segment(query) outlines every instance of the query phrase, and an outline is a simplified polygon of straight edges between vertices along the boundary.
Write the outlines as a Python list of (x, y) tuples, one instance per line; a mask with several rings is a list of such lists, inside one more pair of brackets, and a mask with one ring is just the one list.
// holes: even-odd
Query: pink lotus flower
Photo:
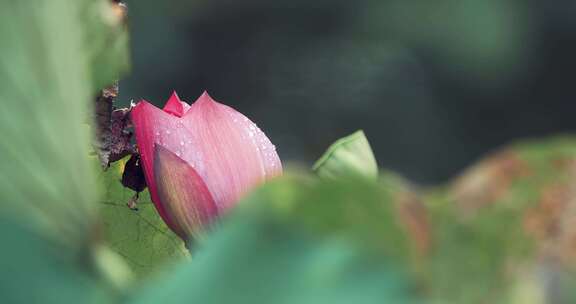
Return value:
[(160, 215), (170, 228), (184, 240), (201, 237), (203, 230), (212, 223), (214, 219), (234, 206), (243, 195), (259, 184), (282, 173), (282, 166), (274, 146), (260, 129), (246, 117), (232, 108), (214, 101), (206, 92), (191, 106), (181, 100), (174, 92), (162, 110), (143, 100), (133, 108), (131, 116), (135, 130), (136, 140), (151, 197)]

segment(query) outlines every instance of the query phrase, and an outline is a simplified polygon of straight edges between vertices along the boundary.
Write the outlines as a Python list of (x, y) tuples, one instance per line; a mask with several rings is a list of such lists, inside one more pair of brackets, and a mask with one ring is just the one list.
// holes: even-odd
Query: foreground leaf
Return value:
[(85, 1), (84, 3), (81, 18), (86, 30), (84, 34), (85, 49), (84, 52), (88, 57), (91, 68), (91, 77), (94, 88), (101, 89), (112, 84), (128, 71), (130, 67), (129, 63), (128, 32), (126, 24), (126, 9), (122, 6), (115, 4), (108, 0)]
[[(93, 23), (85, 23), (82, 16), (94, 13), (92, 3), (109, 4), (104, 0), (32, 0), (28, 1), (0, 1), (0, 96), (0, 156), (0, 237), (2, 241), (2, 253), (0, 257), (0, 292), (4, 303), (104, 303), (113, 297), (113, 287), (103, 281), (93, 259), (92, 251), (96, 239), (94, 229), (97, 220), (95, 201), (96, 197), (94, 174), (86, 158), (90, 137), (83, 126), (87, 119), (95, 89), (93, 80), (99, 75), (85, 51), (90, 48), (87, 44), (87, 36), (108, 37)], [(111, 64), (108, 69), (116, 70)]]
[(198, 248), (192, 261), (179, 267), (174, 274), (154, 283), (134, 297), (133, 303), (391, 303), (416, 303), (417, 298), (410, 274), (410, 267), (403, 262), (406, 254), (405, 233), (390, 216), (392, 208), (385, 193), (380, 192), (376, 186), (361, 182), (317, 183), (312, 180), (297, 178), (285, 178), (266, 185), (246, 200), (202, 246)]
[(0, 277), (0, 293), (2, 297), (2, 303), (46, 303), (50, 304), (71, 303), (112, 303), (115, 295), (107, 290), (107, 284), (97, 279), (93, 272), (88, 268), (83, 270), (72, 264), (66, 255), (60, 254), (51, 241), (43, 238), (34, 231), (23, 227), (19, 223), (12, 221), (0, 221), (0, 237), (4, 244), (10, 244), (3, 247), (0, 262), (2, 273)]
[(95, 1), (82, 0), (78, 1), (55, 0), (51, 1), (32, 0), (28, 1), (3, 1), (0, 5), (0, 81), (0, 102), (2, 106), (0, 113), (0, 147), (1, 160), (0, 185), (0, 217), (14, 217), (27, 224), (36, 227), (37, 231), (75, 250), (81, 250), (95, 220), (94, 205), (95, 196), (93, 173), (85, 157), (90, 139), (82, 126), (87, 119), (88, 110), (91, 106), (92, 95), (96, 90), (92, 85), (92, 59), (85, 53), (87, 36), (106, 37), (94, 24), (85, 24), (81, 17), (88, 12), (96, 14), (103, 11), (91, 12), (94, 3), (107, 4), (105, 0)]

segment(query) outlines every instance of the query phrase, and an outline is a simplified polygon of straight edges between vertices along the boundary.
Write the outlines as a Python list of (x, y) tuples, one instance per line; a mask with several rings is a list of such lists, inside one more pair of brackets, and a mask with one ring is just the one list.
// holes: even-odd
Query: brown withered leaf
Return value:
[(466, 170), (464, 174), (456, 180), (451, 190), (451, 195), (463, 212), (467, 214), (472, 213), (476, 210), (497, 201), (506, 195), (509, 191), (511, 186), (516, 179), (530, 175), (531, 171), (529, 165), (519, 157), (515, 151), (510, 149), (507, 149), (497, 152), (479, 163)]
[(449, 189), (449, 195), (463, 219), (472, 217), (480, 211), (492, 208), (496, 204), (502, 208), (497, 210), (512, 210), (519, 218), (518, 224), (526, 235), (533, 243), (537, 259), (548, 260), (576, 271), (576, 139), (568, 137), (561, 137), (538, 141), (528, 141), (509, 146), (491, 155), (466, 171), (462, 176), (457, 179)]
[(102, 90), (100, 94), (96, 97), (95, 103), (96, 137), (94, 144), (93, 144), (99, 157), (102, 168), (107, 169), (111, 163), (115, 162), (131, 154), (137, 154), (135, 146), (131, 142), (133, 133), (128, 129), (131, 127), (130, 112), (131, 108), (127, 108), (115, 109), (114, 102), (118, 94), (118, 85), (116, 84)]
[(525, 212), (523, 223), (526, 233), (536, 240), (539, 255), (549, 260), (553, 260), (571, 268), (576, 269), (576, 158), (571, 161), (565, 162), (561, 168), (567, 171), (568, 179), (551, 184), (543, 188), (536, 204)]

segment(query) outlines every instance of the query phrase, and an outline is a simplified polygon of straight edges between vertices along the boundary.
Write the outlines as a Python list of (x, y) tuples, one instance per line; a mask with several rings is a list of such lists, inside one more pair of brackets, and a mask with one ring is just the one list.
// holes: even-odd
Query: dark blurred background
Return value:
[(576, 92), (574, 85), (576, 62), (576, 1), (508, 0), (313, 0), (254, 0), (138, 1), (128, 1), (132, 46), (133, 73), (121, 82), (121, 98), (124, 103), (142, 98), (161, 105), (175, 89), (183, 99), (193, 102), (205, 88), (217, 100), (232, 106), (258, 123), (276, 145), (283, 160), (298, 160), (310, 164), (336, 139), (358, 129), (364, 129), (373, 147), (380, 166), (395, 170), (415, 181), (426, 184), (445, 181), (486, 153), (515, 139), (544, 136), (576, 130)]

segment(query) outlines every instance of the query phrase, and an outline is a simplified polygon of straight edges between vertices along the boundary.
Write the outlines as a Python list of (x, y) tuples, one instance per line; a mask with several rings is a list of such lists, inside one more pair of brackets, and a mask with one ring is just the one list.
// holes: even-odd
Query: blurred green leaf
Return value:
[(431, 293), (432, 297), (438, 300), (453, 303), (507, 303), (503, 301), (510, 296), (511, 288), (516, 278), (515, 271), (526, 262), (529, 247), (515, 220), (516, 216), (513, 212), (502, 212), (487, 212), (470, 221), (462, 222), (455, 214), (448, 212), (440, 217), (437, 212), (434, 219), (435, 227), (434, 238), (435, 242), (435, 250), (431, 258), (430, 278)]
[(94, 37), (105, 37), (109, 34), (94, 22), (83, 20), (86, 14), (95, 14), (96, 2), (103, 8), (110, 3), (104, 0), (91, 1), (87, 0), (32, 0), (28, 1), (0, 1), (0, 98), (0, 131), (0, 232), (3, 243), (0, 282), (2, 301), (10, 303), (101, 303), (111, 298), (113, 286), (101, 279), (92, 251), (96, 238), (93, 229), (97, 220), (95, 209), (96, 196), (94, 174), (87, 159), (90, 136), (84, 128), (96, 89), (93, 85), (95, 78), (109, 78), (102, 71), (106, 69), (118, 71), (114, 64), (96, 69), (91, 55), (85, 52), (92, 47), (86, 43)]
[(86, 268), (82, 271), (71, 263), (52, 242), (38, 235), (35, 231), (23, 228), (19, 223), (9, 220), (0, 221), (0, 238), (4, 244), (0, 261), (0, 267), (2, 271), (0, 277), (0, 291), (2, 303), (51, 303), (55, 304), (68, 303), (111, 303), (114, 299), (114, 294), (106, 291), (104, 282), (96, 280)]
[(389, 255), (403, 260), (410, 255), (409, 239), (401, 221), (398, 217), (394, 193), (389, 188), (382, 188), (360, 177), (352, 177), (333, 180), (315, 180), (303, 177), (292, 177), (288, 176), (282, 180), (269, 183), (251, 196), (247, 201), (254, 202), (247, 207), (254, 206), (255, 211), (264, 209), (263, 213), (270, 212), (274, 215), (263, 215), (287, 221), (313, 233), (327, 236), (342, 237), (359, 242), (362, 246), (371, 248), (378, 252), (384, 252)]
[(92, 60), (85, 53), (87, 36), (105, 35), (99, 27), (84, 23), (82, 16), (89, 10), (94, 8), (93, 3), (108, 3), (103, 1), (71, 1), (59, 0), (49, 1), (34, 0), (30, 1), (5, 1), (0, 4), (0, 40), (2, 44), (0, 51), (0, 99), (2, 106), (0, 113), (0, 149), (2, 169), (0, 173), (0, 216), (15, 217), (37, 227), (38, 231), (72, 247), (82, 246), (95, 219), (94, 206), (95, 196), (93, 175), (86, 159), (90, 139), (83, 128), (95, 89), (91, 86)]
[(410, 277), (410, 268), (402, 260), (398, 247), (402, 248), (404, 235), (390, 215), (391, 206), (375, 184), (357, 181), (321, 182), (299, 178), (285, 178), (266, 185), (244, 201), (197, 250), (191, 263), (183, 265), (171, 276), (156, 282), (135, 296), (134, 303), (325, 303), (416, 303), (415, 289)]
[(106, 281), (109, 286), (118, 291), (123, 291), (131, 287), (133, 283), (133, 273), (132, 271), (121, 256), (106, 245), (102, 244), (98, 244), (91, 249), (92, 264), (99, 277)]
[(87, 1), (85, 6), (83, 7), (81, 19), (87, 29), (84, 35), (85, 51), (90, 60), (92, 79), (95, 88), (99, 89), (110, 85), (129, 70), (128, 33), (125, 17), (125, 12), (121, 6), (114, 5), (115, 9), (112, 9), (112, 1), (106, 0), (98, 0), (96, 1)]
[(432, 236), (433, 223), (430, 223), (429, 212), (420, 189), (400, 175), (395, 172), (385, 169), (380, 171), (379, 183), (391, 196), (397, 209), (396, 216), (403, 226), (409, 233), (409, 240), (419, 259), (416, 263), (420, 263), (425, 261), (423, 258), (429, 255), (433, 244)]
[(378, 167), (369, 143), (365, 136), (364, 132), (360, 130), (346, 137), (340, 139), (330, 146), (323, 156), (314, 164), (313, 169), (319, 176), (329, 178), (335, 178), (358, 175), (367, 177), (371, 179), (376, 179), (378, 175)]
[[(100, 173), (98, 178), (103, 190), (100, 201), (99, 208), (103, 224), (105, 240), (112, 250), (122, 256), (131, 267), (138, 278), (143, 278), (159, 271), (164, 267), (183, 259), (187, 258), (189, 254), (182, 241), (167, 227), (158, 214), (151, 200), (147, 190), (141, 193), (137, 204), (138, 210), (131, 210), (127, 204), (135, 192), (123, 187), (120, 181), (126, 158), (115, 163), (106, 171)], [(94, 165), (99, 166), (98, 161), (94, 158)]]

